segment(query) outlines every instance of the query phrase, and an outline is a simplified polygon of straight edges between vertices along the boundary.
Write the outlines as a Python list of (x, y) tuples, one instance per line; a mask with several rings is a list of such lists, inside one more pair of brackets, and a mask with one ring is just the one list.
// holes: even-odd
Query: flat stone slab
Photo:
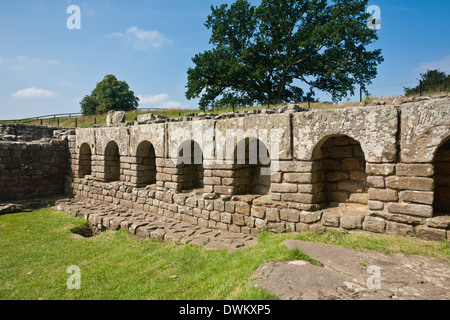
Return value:
[(314, 260), (321, 262), (324, 266), (316, 266), (303, 261), (269, 263), (260, 266), (256, 272), (258, 278), (255, 282), (284, 300), (407, 300), (450, 300), (450, 264), (433, 259), (420, 256), (405, 256), (401, 254), (393, 254), (387, 255), (373, 251), (355, 249), (323, 244), (292, 240), (288, 240), (285, 245), (291, 249), (296, 248), (305, 253)]
[(236, 233), (214, 229), (203, 228), (181, 221), (141, 211), (135, 211), (117, 207), (110, 207), (97, 203), (66, 199), (57, 202), (53, 209), (58, 211), (62, 211), (67, 213), (74, 217), (80, 217), (90, 222), (100, 229), (107, 229), (112, 230), (127, 229), (131, 234), (143, 239), (150, 239), (183, 245), (187, 244), (206, 247), (208, 249), (227, 249), (230, 253), (253, 246), (257, 244), (257, 239), (249, 235)]

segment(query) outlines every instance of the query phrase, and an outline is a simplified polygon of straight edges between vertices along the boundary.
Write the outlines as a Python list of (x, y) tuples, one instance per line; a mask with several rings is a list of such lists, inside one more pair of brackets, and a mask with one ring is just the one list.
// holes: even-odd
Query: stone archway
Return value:
[(79, 155), (78, 172), (78, 176), (82, 178), (83, 178), (92, 174), (92, 153), (89, 144), (85, 143), (83, 143), (80, 148)]
[(155, 150), (152, 144), (148, 141), (144, 141), (139, 144), (137, 150), (136, 157), (137, 185), (148, 185), (156, 183), (156, 161)]
[(271, 184), (271, 160), (267, 146), (257, 138), (247, 138), (242, 140), (238, 143), (234, 152), (234, 158), (236, 167), (235, 170), (237, 172), (235, 180), (236, 180), (236, 194), (252, 194), (265, 195), (269, 193)]
[(315, 153), (315, 161), (321, 162), (322, 172), (322, 190), (323, 196), (320, 197), (323, 201), (325, 207), (332, 206), (338, 206), (342, 203), (353, 203), (367, 205), (368, 201), (368, 190), (365, 155), (359, 142), (346, 135), (340, 135), (327, 138)]
[(434, 160), (434, 168), (435, 174), (434, 178), (435, 182), (434, 201), (434, 216), (441, 216), (443, 215), (450, 216), (450, 139), (449, 139), (441, 145), (437, 151)]
[(104, 160), (104, 174), (105, 174), (104, 178), (106, 182), (119, 181), (120, 179), (120, 158), (119, 149), (117, 143), (113, 141), (108, 143), (105, 149)]
[(181, 189), (184, 190), (195, 189), (199, 189), (204, 187), (204, 179), (203, 156), (203, 152), (199, 144), (193, 140), (189, 140), (182, 143), (179, 149), (178, 158), (178, 162), (183, 165), (182, 174), (180, 178), (182, 186)]

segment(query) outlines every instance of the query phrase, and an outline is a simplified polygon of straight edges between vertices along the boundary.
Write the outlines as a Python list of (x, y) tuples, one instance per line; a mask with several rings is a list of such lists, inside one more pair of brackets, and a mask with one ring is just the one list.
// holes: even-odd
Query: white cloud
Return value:
[(140, 100), (140, 104), (150, 104), (152, 105), (159, 104), (169, 99), (169, 95), (168, 95), (164, 93), (160, 94), (151, 96), (150, 95), (138, 96)]
[(18, 98), (28, 99), (31, 98), (53, 98), (57, 96), (58, 95), (54, 92), (49, 90), (36, 88), (35, 87), (31, 87), (26, 89), (20, 90), (12, 94), (13, 97)]
[(180, 102), (172, 101), (167, 101), (162, 104), (162, 108), (169, 109), (178, 109), (182, 108), (182, 104)]
[(430, 70), (438, 69), (441, 71), (446, 72), (450, 72), (450, 55), (449, 55), (444, 58), (440, 60), (432, 62), (425, 62), (423, 63), (417, 68), (413, 71), (427, 72), (425, 71)]
[(35, 64), (52, 65), (60, 64), (60, 62), (56, 60), (49, 59), (45, 59), (31, 58), (23, 55), (19, 55), (18, 57), (17, 55), (17, 60), (21, 62), (26, 62)]
[(147, 50), (151, 48), (161, 48), (165, 44), (170, 44), (173, 42), (164, 35), (158, 31), (154, 30), (143, 30), (136, 27), (131, 27), (124, 33), (120, 32), (116, 32), (109, 35), (109, 37), (114, 37), (121, 38), (125, 37), (130, 45), (139, 50)]
[(171, 98), (168, 94), (162, 93), (161, 94), (153, 95), (154, 96), (148, 95), (142, 95), (138, 96), (140, 100), (139, 104), (143, 107), (165, 108), (166, 109), (177, 109), (182, 107), (182, 103), (180, 102), (168, 100)]

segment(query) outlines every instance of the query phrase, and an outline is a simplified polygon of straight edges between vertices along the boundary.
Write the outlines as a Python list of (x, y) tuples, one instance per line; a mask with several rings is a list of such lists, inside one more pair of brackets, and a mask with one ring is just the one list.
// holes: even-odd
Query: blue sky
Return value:
[[(141, 107), (198, 108), (196, 100), (187, 100), (184, 95), (187, 82), (187, 70), (192, 64), (191, 59), (195, 54), (210, 48), (209, 41), (210, 34), (204, 25), (211, 6), (234, 1), (216, 0), (169, 0), (165, 1), (119, 0), (1, 0), (0, 15), (0, 101), (1, 119), (14, 119), (58, 113), (80, 112), (80, 102), (106, 74), (115, 74), (119, 80), (124, 80), (141, 100)], [(403, 94), (403, 86), (415, 86), (420, 74), (429, 69), (439, 69), (450, 74), (450, 43), (448, 39), (450, 31), (450, 0), (422, 1), (393, 0), (373, 0), (368, 3), (381, 8), (381, 30), (377, 30), (380, 40), (370, 47), (382, 49), (385, 60), (378, 68), (378, 75), (369, 88), (370, 94), (383, 97)], [(70, 15), (66, 10), (72, 4), (81, 8), (81, 30), (68, 30), (66, 22)], [(321, 92), (318, 96), (322, 102), (331, 99), (327, 94)], [(358, 96), (348, 99), (358, 100)]]

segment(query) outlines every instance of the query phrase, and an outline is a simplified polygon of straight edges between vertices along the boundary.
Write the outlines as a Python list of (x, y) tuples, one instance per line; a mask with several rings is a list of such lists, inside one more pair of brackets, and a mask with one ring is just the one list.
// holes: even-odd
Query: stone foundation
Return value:
[[(308, 111), (297, 108), (288, 108), (221, 115), (147, 120), (148, 123), (132, 123), (62, 132), (55, 131), (51, 145), (70, 151), (65, 191), (76, 199), (98, 201), (108, 204), (142, 211), (204, 227), (247, 234), (257, 234), (265, 228), (275, 232), (296, 231), (355, 230), (416, 236), (432, 240), (441, 240), (449, 237), (450, 223), (450, 173), (448, 169), (450, 161), (450, 99), (446, 97), (423, 98), (419, 101), (394, 105)], [(33, 161), (5, 160), (2, 156), (1, 166), (6, 167), (10, 162), (21, 166)], [(49, 181), (53, 185), (53, 177), (39, 177), (35, 171), (36, 181)], [(4, 151), (6, 159), (11, 159), (13, 153)], [(49, 170), (57, 170), (53, 159)], [(20, 197), (23, 193), (8, 193), (13, 197)], [(8, 179), (6, 172), (2, 172), (1, 179)], [(56, 160), (59, 155), (48, 155)], [(9, 143), (7, 149), (15, 145)]]

